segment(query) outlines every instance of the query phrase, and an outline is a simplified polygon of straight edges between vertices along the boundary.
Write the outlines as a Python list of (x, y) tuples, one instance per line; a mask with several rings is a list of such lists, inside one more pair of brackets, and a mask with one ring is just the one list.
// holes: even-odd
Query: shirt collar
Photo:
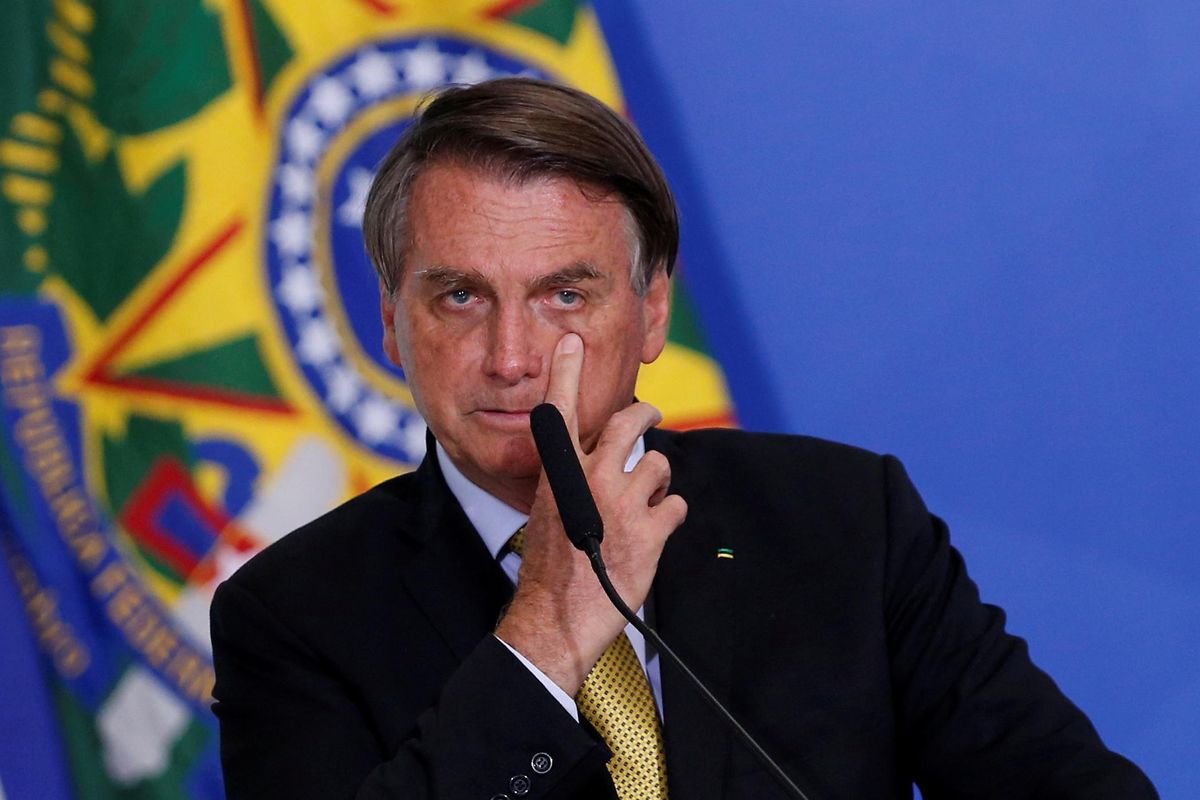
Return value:
[[(436, 454), (439, 466), (449, 488), (493, 557), (497, 557), (514, 532), (528, 521), (528, 516), (505, 503), (472, 482), (455, 465), (439, 441), (436, 445)], [(638, 437), (623, 468), (627, 472), (631, 471), (645, 454), (644, 437)]]

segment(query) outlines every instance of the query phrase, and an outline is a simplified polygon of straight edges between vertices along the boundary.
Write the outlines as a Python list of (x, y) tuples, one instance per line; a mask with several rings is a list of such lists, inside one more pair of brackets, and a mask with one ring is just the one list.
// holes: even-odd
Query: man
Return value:
[(677, 229), (673, 200), (658, 167), (628, 124), (579, 92), (531, 80), (508, 79), (446, 92), (431, 102), (384, 162), (368, 200), (363, 233), (380, 274), (385, 350), (404, 372), (433, 438), (421, 468), (377, 487), (271, 546), (219, 589), (212, 611), (223, 763), (230, 797), (656, 797), (695, 798), (784, 796), (673, 668), (646, 648), (604, 597), (585, 559), (566, 541), (529, 432), (529, 411), (545, 400), (562, 410), (605, 522), (604, 554), (615, 585), (742, 720), (812, 798), (909, 797), (915, 780), (928, 797), (1154, 797), (1137, 767), (1105, 749), (1087, 720), (1028, 659), (1022, 642), (1004, 633), (1002, 612), (981, 604), (940, 521), (928, 514), (896, 460), (812, 439), (718, 431), (675, 434), (653, 429), (660, 415), (633, 397), (637, 371), (664, 348)]

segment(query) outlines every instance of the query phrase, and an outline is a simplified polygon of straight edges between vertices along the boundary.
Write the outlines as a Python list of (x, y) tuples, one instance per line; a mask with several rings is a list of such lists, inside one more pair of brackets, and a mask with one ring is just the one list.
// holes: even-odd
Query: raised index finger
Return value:
[(552, 357), (548, 386), (544, 401), (556, 406), (562, 415), (578, 452), (580, 448), (578, 432), (577, 409), (581, 371), (584, 356), (582, 339), (576, 333), (567, 333), (558, 342)]

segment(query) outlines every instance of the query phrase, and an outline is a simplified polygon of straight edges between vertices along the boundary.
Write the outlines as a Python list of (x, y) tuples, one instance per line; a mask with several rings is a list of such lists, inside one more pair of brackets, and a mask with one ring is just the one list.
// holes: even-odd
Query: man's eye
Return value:
[(559, 290), (556, 294), (556, 298), (559, 303), (564, 306), (569, 306), (578, 305), (582, 300), (581, 294), (573, 290)]
[(470, 290), (464, 289), (459, 289), (451, 291), (447, 295), (448, 302), (453, 305), (465, 305), (471, 302), (473, 298), (473, 294)]

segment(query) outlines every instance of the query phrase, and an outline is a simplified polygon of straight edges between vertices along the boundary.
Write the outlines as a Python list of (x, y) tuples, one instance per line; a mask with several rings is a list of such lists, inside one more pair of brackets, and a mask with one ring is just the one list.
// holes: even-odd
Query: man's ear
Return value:
[(381, 318), (383, 326), (383, 347), (386, 355), (391, 362), (398, 367), (403, 368), (400, 357), (396, 338), (395, 323), (396, 298), (380, 281), (380, 302)]
[(641, 357), (642, 363), (648, 364), (656, 360), (664, 348), (667, 338), (670, 316), (670, 299), (671, 287), (669, 277), (664, 269), (659, 269), (654, 272), (644, 298), (645, 332)]

